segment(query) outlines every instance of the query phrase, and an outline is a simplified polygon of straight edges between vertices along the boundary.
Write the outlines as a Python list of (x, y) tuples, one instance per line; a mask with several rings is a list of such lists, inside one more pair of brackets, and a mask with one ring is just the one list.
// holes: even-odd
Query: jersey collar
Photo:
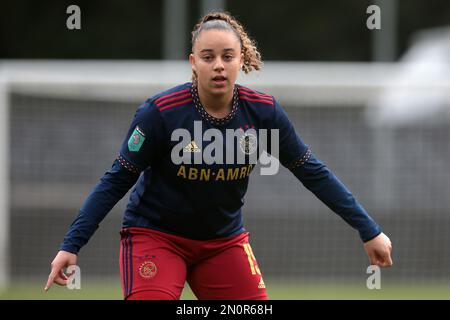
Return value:
[(211, 115), (206, 111), (201, 102), (199, 98), (197, 86), (195, 82), (191, 82), (191, 93), (195, 106), (197, 110), (200, 114), (202, 118), (210, 123), (215, 126), (223, 126), (227, 124), (235, 117), (238, 107), (238, 94), (237, 85), (234, 86), (233, 95), (232, 108), (230, 112), (226, 117), (222, 118), (218, 118)]

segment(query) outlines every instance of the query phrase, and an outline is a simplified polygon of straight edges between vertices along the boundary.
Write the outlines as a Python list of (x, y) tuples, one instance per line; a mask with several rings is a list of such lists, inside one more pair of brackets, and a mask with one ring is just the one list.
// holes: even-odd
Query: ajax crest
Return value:
[(243, 153), (248, 155), (254, 153), (257, 149), (257, 138), (254, 134), (248, 133), (246, 133), (241, 137), (240, 142), (240, 147)]
[(151, 261), (146, 261), (140, 265), (139, 269), (139, 273), (141, 277), (148, 279), (152, 278), (155, 276), (157, 272), (157, 268), (155, 264)]

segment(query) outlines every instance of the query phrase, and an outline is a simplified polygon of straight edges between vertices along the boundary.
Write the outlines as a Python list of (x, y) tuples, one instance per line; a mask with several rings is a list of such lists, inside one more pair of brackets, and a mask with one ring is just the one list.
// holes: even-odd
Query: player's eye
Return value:
[(234, 57), (232, 55), (228, 55), (226, 56), (225, 57), (226, 62), (227, 61), (231, 61)]
[(212, 57), (210, 56), (205, 56), (204, 55), (203, 60), (208, 62), (212, 60)]

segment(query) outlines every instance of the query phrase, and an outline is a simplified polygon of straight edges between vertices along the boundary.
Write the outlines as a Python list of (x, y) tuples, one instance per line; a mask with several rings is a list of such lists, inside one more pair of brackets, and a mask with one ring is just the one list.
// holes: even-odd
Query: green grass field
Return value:
[[(401, 300), (418, 299), (422, 300), (427, 299), (450, 299), (450, 286), (438, 285), (426, 286), (428, 285), (419, 285), (415, 286), (409, 285), (382, 285), (381, 289), (368, 290), (364, 284), (360, 285), (328, 284), (285, 283), (268, 281), (266, 280), (267, 289), (270, 299), (302, 300), (321, 299), (327, 300), (332, 299), (346, 300), (349, 299), (389, 299), (397, 299)], [(43, 292), (44, 283), (16, 283), (7, 290), (0, 293), (0, 299), (15, 299), (22, 300), (29, 299), (42, 300), (46, 299), (55, 300), (64, 299), (71, 300), (82, 299), (86, 300), (99, 299), (111, 300), (122, 299), (120, 284), (115, 285), (111, 282), (104, 283), (92, 281), (84, 282), (80, 290), (70, 290), (65, 287), (53, 286), (49, 292)], [(187, 285), (182, 296), (182, 300), (189, 300), (196, 299)]]

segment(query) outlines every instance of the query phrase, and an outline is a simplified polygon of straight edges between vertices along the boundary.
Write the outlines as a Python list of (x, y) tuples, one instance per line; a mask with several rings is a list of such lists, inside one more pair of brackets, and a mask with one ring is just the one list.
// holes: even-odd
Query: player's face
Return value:
[(233, 32), (224, 30), (217, 30), (214, 29), (201, 32), (194, 45), (193, 52), (189, 58), (193, 71), (197, 74), (198, 84), (202, 89), (214, 94), (219, 94), (231, 91), (237, 78), (239, 71), (242, 67), (243, 63), (243, 56), (239, 39)]

